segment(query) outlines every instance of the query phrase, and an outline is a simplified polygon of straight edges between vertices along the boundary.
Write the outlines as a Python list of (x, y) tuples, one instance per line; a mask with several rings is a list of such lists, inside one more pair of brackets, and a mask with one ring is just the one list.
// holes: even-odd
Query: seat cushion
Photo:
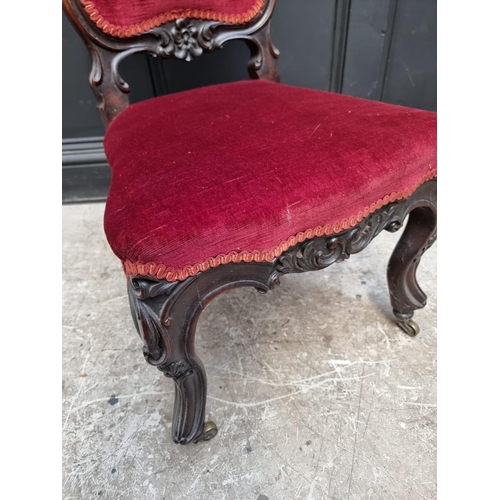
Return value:
[(220, 21), (230, 24), (239, 24), (247, 22), (254, 18), (262, 9), (266, 0), (127, 0), (80, 0), (91, 20), (104, 32), (120, 38), (130, 38), (167, 22), (183, 18), (191, 18)]
[(153, 275), (171, 281), (182, 280), (201, 271), (231, 262), (270, 261), (295, 244), (316, 236), (338, 233), (356, 224), (383, 205), (408, 196), (421, 184), (436, 175), (436, 117), (434, 113), (335, 94), (262, 81), (246, 81), (203, 88), (152, 99), (130, 106), (110, 125), (104, 141), (106, 154), (112, 169), (112, 178), (105, 214), (105, 231), (112, 249), (123, 262), (126, 274)]

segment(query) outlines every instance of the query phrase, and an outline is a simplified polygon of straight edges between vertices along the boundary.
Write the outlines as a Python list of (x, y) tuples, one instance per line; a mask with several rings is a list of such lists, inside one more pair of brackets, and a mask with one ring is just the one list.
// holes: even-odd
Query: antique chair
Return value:
[[(277, 69), (278, 52), (270, 40), (270, 21), (276, 0), (72, 0), (63, 0), (64, 10), (90, 51), (92, 62), (90, 81), (107, 131), (104, 146), (113, 173), (104, 221), (108, 242), (123, 264), (134, 323), (143, 341), (145, 359), (175, 381), (176, 392), (172, 431), (173, 442), (184, 444), (214, 437), (218, 427), (204, 421), (207, 385), (204, 368), (194, 349), (195, 331), (200, 313), (217, 294), (236, 287), (251, 286), (264, 293), (274, 288), (284, 274), (322, 269), (364, 249), (381, 230), (398, 231), (409, 214), (407, 225), (390, 260), (387, 273), (391, 302), (397, 322), (409, 336), (418, 334), (418, 327), (411, 319), (415, 310), (425, 306), (426, 298), (415, 278), (420, 258), (436, 239), (436, 119), (434, 113), (280, 84)], [(129, 89), (118, 73), (121, 60), (140, 51), (166, 58), (192, 59), (235, 39), (244, 39), (252, 51), (248, 67), (251, 80), (202, 88), (147, 100), (127, 107)]]

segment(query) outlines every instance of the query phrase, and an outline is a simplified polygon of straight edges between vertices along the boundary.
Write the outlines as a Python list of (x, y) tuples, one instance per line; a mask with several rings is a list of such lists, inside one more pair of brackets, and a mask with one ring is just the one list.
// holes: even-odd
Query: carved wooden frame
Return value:
[(248, 63), (249, 76), (254, 79), (265, 79), (278, 82), (279, 78), (277, 67), (278, 50), (273, 46), (270, 35), (270, 20), (277, 0), (268, 0), (261, 12), (253, 19), (247, 23), (238, 25), (216, 21), (192, 19), (179, 19), (154, 28), (145, 33), (126, 39), (119, 38), (103, 33), (91, 20), (78, 0), (63, 0), (63, 9), (71, 22), (86, 44), (92, 59), (92, 68), (90, 76), (90, 83), (96, 97), (100, 114), (106, 127), (129, 105), (128, 95), (130, 89), (127, 83), (119, 75), (119, 64), (130, 55), (143, 52), (164, 58), (176, 58), (188, 61), (205, 53), (221, 48), (226, 42), (237, 39), (244, 40), (251, 50), (251, 57)]
[(388, 279), (391, 301), (398, 324), (411, 336), (418, 334), (418, 327), (411, 319), (415, 310), (426, 306), (426, 296), (417, 283), (416, 273), (420, 258), (436, 239), (436, 218), (437, 214), (436, 187), (437, 183), (435, 179), (421, 185), (409, 198), (392, 203), (378, 210), (351, 229), (333, 236), (318, 237), (296, 245), (271, 262), (227, 264), (200, 273), (183, 281), (170, 282), (149, 276), (128, 278), (128, 290), (131, 309), (136, 327), (145, 344), (143, 350), (147, 362), (159, 368), (165, 375), (174, 379), (176, 388), (172, 433), (173, 442), (185, 444), (212, 436), (213, 430), (205, 435), (206, 376), (202, 363), (196, 355), (194, 346), (196, 325), (200, 314), (211, 300), (224, 291), (243, 286), (251, 286), (264, 293), (275, 288), (283, 275), (323, 269), (363, 250), (383, 229), (394, 232), (401, 228), (405, 217), (409, 215), (408, 224), (389, 262)]
[[(294, 246), (270, 262), (232, 263), (213, 268), (178, 282), (169, 282), (153, 277), (128, 276), (128, 295), (135, 325), (144, 343), (144, 354), (148, 363), (158, 367), (165, 375), (174, 379), (176, 390), (172, 430), (173, 442), (185, 444), (211, 438), (218, 432), (214, 423), (204, 423), (207, 387), (205, 370), (201, 361), (196, 355), (194, 344), (197, 321), (202, 311), (213, 298), (224, 291), (243, 286), (253, 286), (263, 294), (276, 287), (283, 275), (322, 269), (334, 263), (340, 262), (361, 251), (384, 229), (393, 232), (401, 229), (405, 217), (409, 215), (408, 224), (390, 260), (387, 273), (391, 301), (398, 324), (410, 335), (418, 334), (418, 327), (411, 319), (415, 310), (425, 306), (426, 297), (416, 281), (416, 271), (422, 255), (436, 239), (436, 179), (424, 183), (408, 198), (386, 205), (350, 229), (332, 236), (317, 237)], [(87, 45), (92, 58), (90, 82), (97, 99), (99, 111), (106, 127), (127, 107), (129, 88), (119, 75), (119, 63), (131, 54), (146, 52), (159, 57), (189, 60), (221, 47), (229, 40), (243, 39), (252, 50), (248, 65), (250, 77), (278, 81), (277, 60), (279, 53), (273, 45), (270, 36), (270, 20), (277, 0), (268, 0), (260, 14), (246, 24), (233, 25), (220, 22), (192, 19), (178, 19), (131, 38), (121, 39), (103, 33), (88, 17), (78, 0), (63, 0), (63, 8), (75, 28)]]

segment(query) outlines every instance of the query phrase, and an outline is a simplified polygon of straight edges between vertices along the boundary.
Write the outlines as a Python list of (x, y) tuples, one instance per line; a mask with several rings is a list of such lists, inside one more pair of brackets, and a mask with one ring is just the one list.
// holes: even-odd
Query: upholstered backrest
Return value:
[(98, 102), (98, 109), (106, 126), (127, 107), (129, 88), (120, 76), (118, 70), (120, 62), (129, 55), (144, 52), (165, 58), (173, 57), (189, 61), (205, 53), (221, 47), (229, 40), (243, 39), (252, 51), (248, 67), (250, 78), (278, 81), (277, 60), (279, 54), (272, 44), (270, 36), (270, 20), (277, 0), (63, 0), (63, 8), (72, 24), (85, 41), (92, 58), (90, 81)]
[(93, 22), (104, 32), (122, 38), (128, 38), (147, 31), (168, 22), (183, 18), (188, 18), (218, 21), (230, 24), (243, 24), (255, 18), (265, 5), (265, 0), (149, 0), (145, 1), (137, 0), (80, 0)]

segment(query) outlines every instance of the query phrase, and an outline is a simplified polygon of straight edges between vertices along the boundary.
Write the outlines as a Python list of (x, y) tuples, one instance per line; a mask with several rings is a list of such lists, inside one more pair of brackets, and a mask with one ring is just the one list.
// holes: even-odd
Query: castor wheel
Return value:
[(202, 441), (208, 441), (215, 437), (218, 433), (218, 429), (215, 423), (211, 421), (209, 421), (204, 424), (204, 430), (202, 434), (198, 439), (197, 442)]
[(402, 320), (396, 321), (396, 323), (405, 333), (411, 337), (414, 337), (419, 333), (420, 329), (418, 325), (412, 320), (410, 319), (406, 319), (408, 320)]
[(407, 335), (411, 337), (415, 337), (420, 331), (419, 326), (412, 320), (413, 312), (401, 312), (394, 309), (393, 312), (396, 318), (396, 323)]

